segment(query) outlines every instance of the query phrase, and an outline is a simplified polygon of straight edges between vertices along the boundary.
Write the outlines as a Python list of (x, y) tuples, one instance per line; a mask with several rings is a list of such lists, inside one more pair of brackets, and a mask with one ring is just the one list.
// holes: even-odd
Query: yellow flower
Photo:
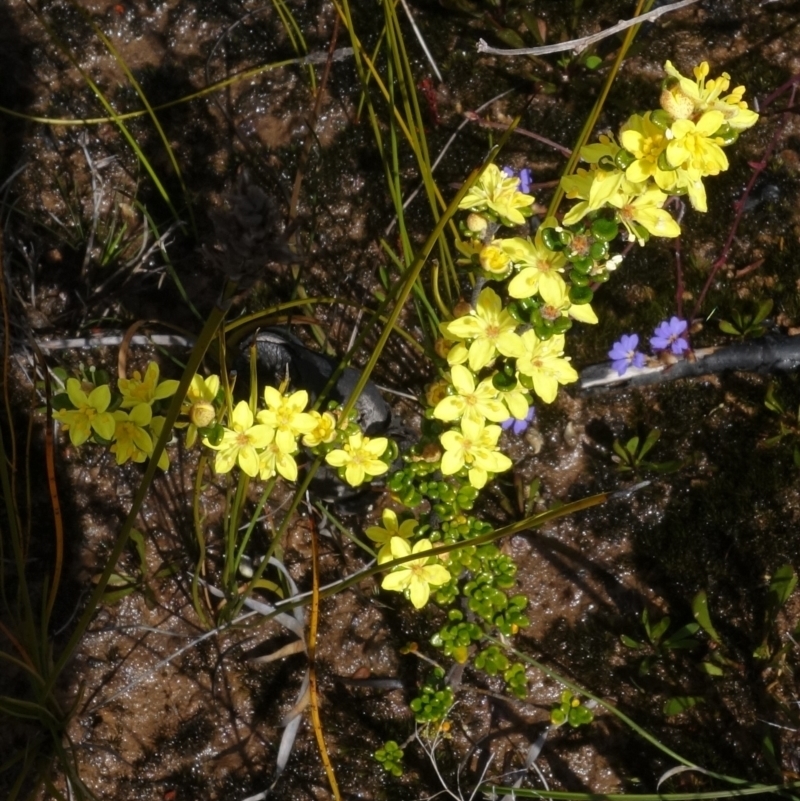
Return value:
[(123, 397), (122, 408), (132, 408), (141, 403), (151, 404), (155, 401), (169, 397), (175, 393), (179, 385), (177, 380), (168, 380), (158, 383), (159, 375), (159, 366), (154, 362), (149, 362), (143, 379), (139, 371), (134, 371), (132, 379), (119, 379), (118, 386)]
[(687, 120), (678, 120), (671, 126), (667, 135), (669, 142), (666, 149), (666, 157), (671, 166), (695, 171), (702, 176), (718, 174), (728, 168), (728, 161), (722, 149), (713, 137), (725, 120), (719, 111), (710, 111), (703, 114), (697, 123)]
[(613, 136), (603, 134), (598, 137), (599, 141), (581, 148), (580, 155), (582, 160), (594, 166), (598, 165), (601, 162), (610, 162), (615, 159), (620, 150), (620, 145), (614, 140)]
[(60, 422), (68, 433), (72, 444), (78, 447), (87, 441), (93, 431), (104, 440), (112, 440), (115, 430), (115, 422), (112, 414), (107, 411), (111, 401), (111, 394), (108, 385), (93, 387), (87, 395), (80, 382), (74, 378), (68, 378), (66, 387), (69, 400), (75, 408), (55, 411), (52, 417)]
[(298, 473), (297, 465), (293, 455), (284, 451), (277, 443), (274, 430), (270, 428), (270, 439), (265, 448), (259, 455), (258, 469), (260, 480), (266, 480), (279, 474), (288, 481), (296, 481)]
[(241, 400), (233, 410), (230, 428), (224, 428), (222, 440), (214, 446), (206, 437), (203, 441), (206, 446), (217, 451), (214, 468), (217, 473), (227, 473), (237, 464), (248, 476), (253, 477), (259, 472), (259, 456), (257, 451), (263, 449), (273, 440), (274, 430), (263, 424), (253, 424), (254, 418), (247, 402)]
[(336, 428), (336, 419), (332, 413), (328, 412), (320, 413), (316, 411), (312, 411), (308, 413), (315, 422), (315, 428), (305, 435), (302, 440), (304, 445), (311, 448), (315, 447), (321, 444), (327, 444), (335, 440), (337, 435)]
[(572, 225), (584, 217), (588, 212), (600, 209), (607, 204), (612, 203), (615, 195), (619, 193), (625, 174), (619, 169), (610, 170), (596, 169), (588, 171), (580, 168), (575, 175), (566, 176), (561, 179), (562, 186), (570, 199), (578, 198), (582, 201), (576, 204), (563, 218), (563, 225)]
[(369, 477), (381, 475), (389, 470), (387, 463), (380, 460), (388, 445), (388, 441), (386, 437), (368, 438), (359, 433), (350, 435), (343, 449), (335, 449), (326, 455), (326, 460), (331, 466), (344, 469), (345, 480), (352, 486), (359, 486)]
[(525, 420), (528, 414), (530, 405), (530, 397), (522, 385), (517, 381), (516, 385), (510, 389), (498, 392), (498, 399), (502, 401), (506, 406), (509, 412), (509, 416), (513, 417), (518, 420)]
[(550, 403), (555, 399), (559, 385), (578, 381), (578, 374), (563, 355), (564, 335), (556, 335), (545, 341), (540, 340), (533, 330), (528, 330), (522, 336), (524, 353), (516, 362), (518, 373), (528, 378), (536, 394), (546, 403)]
[(478, 422), (470, 418), (464, 418), (461, 422), (461, 431), (452, 429), (441, 434), (440, 440), (445, 452), (442, 457), (441, 470), (444, 475), (453, 475), (466, 466), (470, 484), (477, 489), (481, 489), (487, 482), (490, 474), (502, 472), (510, 468), (513, 464), (508, 457), (496, 450), (501, 431), (500, 426), (494, 425), (485, 426), (483, 421)]
[(651, 235), (670, 238), (680, 236), (680, 226), (662, 206), (667, 199), (667, 195), (660, 190), (652, 186), (643, 192), (633, 185), (627, 185), (630, 193), (617, 196), (613, 205), (617, 207), (619, 220), (628, 232), (628, 237), (631, 242), (638, 240), (640, 245), (644, 245), (644, 240), (640, 238), (635, 229), (633, 223), (640, 225), (648, 231)]
[(468, 358), (468, 349), (462, 338), (450, 333), (449, 329), (450, 323), (446, 322), (440, 322), (439, 327), (442, 337), (438, 351), (439, 355), (446, 355), (447, 360), (449, 365), (458, 364), (462, 364), (466, 362)]
[(525, 220), (525, 214), (530, 215), (534, 197), (518, 192), (519, 178), (506, 176), (495, 164), (489, 164), (459, 204), (459, 208), (480, 211), (494, 211), (504, 225), (522, 225)]
[(705, 80), (710, 71), (708, 62), (703, 62), (693, 69), (695, 80), (684, 77), (668, 60), (665, 65), (665, 70), (672, 79), (672, 84), (662, 92), (661, 106), (676, 119), (690, 119), (710, 110), (722, 112), (725, 122), (734, 130), (743, 130), (754, 125), (758, 118), (758, 114), (748, 109), (747, 104), (742, 100), (745, 90), (745, 86), (738, 86), (729, 94), (722, 98), (722, 93), (728, 90), (730, 83), (730, 75), (724, 71), (718, 79)]
[(664, 130), (652, 122), (650, 112), (643, 115), (634, 115), (629, 119), (620, 135), (621, 144), (635, 159), (628, 167), (625, 172), (626, 180), (636, 183), (642, 183), (652, 177), (662, 189), (667, 188), (661, 185), (665, 182), (669, 183), (674, 179), (665, 175), (672, 171), (660, 169), (658, 165), (659, 158), (667, 148), (668, 140)]
[(512, 268), (511, 260), (502, 246), (503, 240), (498, 240), (484, 246), (479, 253), (479, 261), (482, 268), (487, 274), (488, 280), (496, 280), (504, 278), (511, 272)]
[[(507, 310), (503, 309), (499, 296), (491, 288), (486, 288), (481, 291), (476, 308), (468, 315), (455, 319), (447, 324), (447, 336), (472, 341), (468, 349), (469, 367), (473, 372), (477, 372), (491, 362), (498, 352), (505, 356), (514, 357), (520, 353), (520, 337), (515, 332), (516, 322)], [(453, 364), (450, 358), (448, 353), (448, 361)]]
[(508, 289), (510, 296), (514, 298), (529, 298), (539, 292), (542, 285), (563, 285), (563, 280), (559, 274), (566, 264), (566, 256), (562, 253), (549, 250), (543, 243), (543, 229), (555, 227), (555, 221), (551, 217), (540, 226), (533, 241), (529, 239), (517, 238), (502, 240), (502, 248), (517, 266), (522, 268), (509, 284)]
[(447, 396), (437, 404), (433, 412), (435, 418), (448, 422), (464, 417), (480, 422), (486, 419), (496, 422), (502, 422), (509, 418), (505, 407), (497, 398), (498, 393), (489, 377), (476, 386), (475, 378), (471, 371), (462, 365), (454, 365), (451, 369), (451, 381), (458, 394)]
[(412, 518), (399, 523), (396, 513), (390, 509), (384, 509), (382, 515), (383, 527), (375, 526), (367, 527), (366, 532), (367, 536), (374, 542), (382, 546), (377, 556), (379, 564), (392, 558), (390, 541), (394, 538), (400, 538), (407, 541), (412, 537), (419, 522)]
[[(186, 447), (192, 447), (196, 440), (198, 428), (204, 428), (212, 424), (217, 415), (213, 403), (219, 391), (220, 381), (219, 376), (214, 375), (204, 378), (198, 374), (194, 375), (181, 408), (181, 413), (189, 417), (186, 439)], [(182, 422), (179, 426), (187, 425)]]
[(589, 304), (572, 304), (566, 285), (563, 281), (560, 285), (546, 285), (541, 287), (540, 294), (545, 304), (539, 309), (543, 319), (552, 322), (562, 316), (568, 316), (581, 322), (592, 324), (598, 323), (598, 318)]
[[(115, 424), (114, 442), (111, 446), (110, 451), (116, 454), (116, 461), (119, 466), (131, 460), (138, 463), (144, 462), (153, 450), (152, 438), (145, 428), (150, 425), (152, 417), (152, 410), (150, 405), (146, 403), (141, 403), (132, 408), (130, 413), (120, 410), (113, 413)], [(160, 460), (160, 467), (163, 460)]]
[(406, 562), (393, 569), (384, 579), (381, 585), (383, 589), (400, 592), (408, 591), (408, 596), (415, 608), (420, 609), (424, 607), (430, 597), (430, 588), (446, 584), (451, 578), (449, 571), (433, 557), (423, 555), (433, 547), (428, 539), (419, 540), (413, 547), (402, 537), (393, 537), (390, 541), (390, 553), (384, 561), (401, 558), (413, 554), (420, 554), (421, 558)]
[(286, 453), (291, 453), (295, 451), (297, 446), (297, 438), (302, 434), (308, 434), (316, 428), (317, 422), (312, 415), (303, 411), (308, 404), (308, 393), (304, 390), (297, 391), (289, 396), (284, 396), (276, 388), (268, 386), (264, 388), (264, 398), (268, 409), (257, 413), (258, 422), (276, 430), (275, 440), (278, 446)]

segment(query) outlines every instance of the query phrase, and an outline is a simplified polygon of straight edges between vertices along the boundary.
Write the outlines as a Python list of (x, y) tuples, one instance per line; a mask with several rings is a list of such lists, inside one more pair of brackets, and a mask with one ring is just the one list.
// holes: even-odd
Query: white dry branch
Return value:
[(482, 53), (503, 56), (534, 55), (540, 56), (565, 51), (571, 51), (578, 53), (594, 43), (640, 23), (653, 20), (665, 14), (698, 2), (698, 0), (681, 0), (653, 10), (642, 15), (619, 23), (598, 33), (570, 41), (530, 48), (499, 49), (491, 47), (481, 38), (477, 45), (477, 50)]

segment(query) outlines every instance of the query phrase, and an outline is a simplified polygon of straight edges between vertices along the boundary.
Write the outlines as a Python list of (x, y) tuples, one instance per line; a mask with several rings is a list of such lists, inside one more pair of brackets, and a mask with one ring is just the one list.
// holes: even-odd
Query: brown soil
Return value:
[[(631, 486), (642, 478), (616, 471), (611, 444), (657, 428), (664, 433), (651, 458), (683, 462), (680, 472), (658, 475), (635, 494), (501, 543), (518, 564), (519, 589), (528, 597), (531, 625), (516, 638), (517, 647), (622, 708), (669, 746), (708, 770), (770, 783), (796, 777), (799, 767), (793, 633), (800, 601), (793, 596), (770, 633), (763, 626), (768, 578), (784, 562), (800, 567), (796, 536), (800, 501), (791, 445), (765, 447), (780, 425), (763, 406), (770, 377), (733, 374), (648, 388), (581, 395), (567, 389), (553, 407), (539, 410), (541, 440), (510, 443), (516, 470), (490, 493), (482, 513), (496, 524), (518, 519), (521, 488), (541, 478), (534, 509)], [(75, 706), (64, 736), (86, 788), (100, 799), (248, 799), (273, 785), (283, 731), (308, 666), (303, 653), (265, 664), (253, 661), (295, 639), (280, 624), (253, 619), (209, 637), (193, 607), (190, 586), (196, 556), (191, 504), (196, 457), (174, 447), (171, 470), (159, 480), (138, 521), (148, 547), (143, 589), (102, 607), (63, 675), (58, 691), (64, 708)], [(392, 269), (379, 244), (392, 217), (367, 120), (355, 121), (360, 96), (351, 60), (334, 62), (315, 123), (307, 74), (296, 66), (269, 70), (209, 97), (172, 107), (158, 116), (183, 173), (185, 197), (153, 126), (142, 118), (130, 122), (131, 132), (166, 184), (187, 226), (174, 228), (166, 243), (171, 265), (202, 317), (214, 302), (223, 277), (214, 268), (214, 214), (244, 166), (268, 199), (279, 222), (235, 312), (263, 309), (292, 296), (298, 275), (309, 295), (373, 304), (379, 266)], [(137, 318), (199, 329), (158, 249), (139, 259), (147, 209), (164, 235), (172, 222), (169, 210), (114, 125), (74, 126), (3, 120), (0, 182), (25, 165), (4, 191), (5, 261), (14, 331), (13, 418), (20, 433), (31, 408), (31, 364), (24, 333), (41, 339), (123, 328)], [(40, 4), (37, 15), (22, 1), (10, 0), (0, 10), (0, 104), (29, 115), (76, 119), (104, 115), (77, 66), (107, 92), (118, 110), (140, 105), (90, 21), (106, 32), (154, 106), (197, 91), (211, 81), (294, 55), (273, 6), (212, 2)], [(431, 760), (413, 739), (406, 748), (406, 774), (397, 780), (380, 770), (372, 755), (388, 738), (406, 742), (414, 730), (408, 704), (430, 667), (403, 647), (416, 641), (425, 656), (442, 657), (426, 642), (443, 620), (432, 608), (419, 615), (370, 580), (322, 602), (318, 657), (324, 731), (343, 797), (370, 800), (427, 798), (443, 789)], [(433, 152), (442, 147), (468, 111), (506, 88), (513, 92), (487, 110), (487, 120), (500, 123), (522, 112), (521, 126), (570, 146), (595, 97), (609, 61), (595, 74), (575, 62), (488, 59), (473, 48), (505, 19), (493, 5), (476, 3), (477, 16), (446, 9), (446, 3), (415, 8), (415, 16), (446, 78), (436, 94), (440, 122), (427, 131)], [(643, 28), (604, 114), (603, 127), (654, 101), (666, 58), (685, 70), (705, 59), (762, 99), (800, 70), (800, 2), (742, 3), (733, 0), (693, 5)], [(792, 333), (800, 323), (797, 203), (800, 131), (796, 115), (789, 118), (703, 313), (725, 318), (749, 300), (775, 299), (775, 324)], [(437, 752), (438, 767), (450, 789), (468, 799), (484, 768), (492, 781), (512, 782), (560, 696), (560, 685), (531, 668), (526, 702), (503, 695), (503, 683), (468, 668), (459, 685), (449, 738)], [(53, 638), (57, 652), (107, 559), (142, 473), (89, 446), (76, 451), (62, 436), (57, 457), (68, 532), (67, 577), (58, 604)], [(553, 790), (654, 792), (659, 776), (675, 765), (601, 709), (591, 726), (552, 731), (536, 763)], [(655, 244), (632, 255), (596, 301), (601, 326), (572, 332), (572, 354), (578, 367), (601, 360), (620, 331), (644, 330), (675, 311), (673, 254)], [(736, 199), (782, 119), (773, 112), (731, 149), (732, 169), (712, 185), (707, 216), (688, 212), (682, 253), (689, 307), (729, 231)], [(716, 646), (663, 654), (648, 674), (639, 673), (642, 653), (623, 647), (620, 634), (644, 641), (640, 612), (672, 618), (670, 632), (692, 619), (691, 599), (704, 588), (728, 664), (719, 678), (701, 669)], [(269, 797), (301, 801), (331, 797), (307, 712), (287, 766)], [(552, 39), (593, 32), (630, 15), (629, 2), (588, 2), (571, 22), (558, 1), (535, 3)], [(389, 388), (418, 392), (432, 372), (399, 338), (391, 343), (376, 377)], [(488, 131), (470, 124), (442, 163), (437, 177), (446, 197), (484, 155)], [(321, 582), (329, 583), (364, 566), (362, 552), (344, 536), (328, 532), (321, 538)], [(310, 588), (310, 522), (301, 514), (282, 542), (283, 561), (302, 592)], [(311, 52), (328, 51), (336, 18), (330, 4), (291, 4)], [(540, 182), (557, 179), (563, 159), (521, 135), (512, 140), (504, 161), (533, 167)], [(211, 477), (203, 496), (210, 576), (219, 562), (222, 492)], [(335, 350), (345, 351), (357, 312), (341, 305), (313, 307)], [(52, 364), (91, 364), (115, 371), (116, 349), (52, 350)], [(121, 250), (101, 266), (114, 214), (128, 226)], [(767, 664), (752, 655), (765, 636), (788, 648), (785, 660)], [(691, 711), (667, 719), (661, 706), (674, 695), (703, 698)], [(35, 531), (32, 552), (44, 567), (52, 560), (47, 522)], [(414, 237), (421, 241), (431, 224), (419, 200), (408, 209)], [(377, 515), (377, 508), (341, 517), (357, 537)], [(779, 391), (793, 409), (800, 401), (797, 376), (779, 376)], [(12, 754), (32, 731), (8, 726), (0, 752)], [(710, 789), (698, 773), (673, 778), (670, 790)], [(298, 164), (304, 172), (295, 220), (286, 219)], [(411, 159), (399, 166), (406, 194), (417, 185)], [(130, 547), (116, 570), (139, 576), (136, 554)], [(722, 341), (713, 322), (695, 336), (697, 345)], [(69, 793), (56, 761), (47, 775), (63, 798)], [(761, 749), (769, 734), (780, 773), (773, 772)], [(296, 275), (284, 256), (287, 241), (301, 253)], [(0, 775), (0, 794), (14, 786), (14, 768)], [(428, 69), (407, 32), (420, 79)], [(397, 412), (414, 425), (412, 404), (398, 401)], [(142, 364), (154, 351), (133, 349), (130, 364)], [(257, 530), (256, 547), (269, 540), (269, 520)], [(611, 39), (597, 48), (607, 58), (618, 42)], [(87, 245), (95, 211), (98, 219), (94, 246)], [(410, 308), (403, 322), (420, 338)], [(542, 786), (531, 769), (522, 786)], [(184, 200), (194, 209), (194, 233)]]

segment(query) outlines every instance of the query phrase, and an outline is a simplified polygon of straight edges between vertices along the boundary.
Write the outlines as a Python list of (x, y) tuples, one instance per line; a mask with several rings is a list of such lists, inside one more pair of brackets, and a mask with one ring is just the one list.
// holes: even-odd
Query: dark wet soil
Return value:
[[(534, 510), (651, 480), (634, 494), (502, 543), (518, 564), (520, 590), (529, 598), (531, 625), (515, 640), (520, 649), (614, 703), (672, 748), (708, 770), (766, 783), (796, 778), (800, 770), (796, 681), (798, 601), (794, 596), (766, 630), (768, 579), (782, 563), (800, 567), (797, 539), (800, 501), (792, 438), (768, 448), (781, 423), (763, 404), (770, 381), (790, 411), (800, 406), (798, 377), (732, 373), (641, 388), (582, 394), (568, 389), (553, 407), (539, 410), (539, 439), (508, 444), (517, 467), (489, 496), (483, 514), (498, 524), (521, 518), (521, 488), (540, 478)], [(5, 267), (14, 354), (11, 419), (24, 432), (30, 406), (32, 366), (26, 341), (122, 330), (135, 319), (199, 330), (182, 290), (203, 319), (221, 286), (219, 208), (245, 168), (274, 221), (247, 254), (252, 268), (234, 313), (264, 309), (296, 296), (299, 283), (310, 297), (335, 297), (370, 306), (380, 285), (377, 268), (394, 269), (380, 245), (393, 214), (350, 60), (335, 61), (319, 101), (298, 65), (267, 70), (206, 97), (167, 108), (158, 116), (181, 171), (182, 186), (155, 128), (143, 117), (129, 121), (130, 132), (162, 181), (174, 214), (116, 127), (0, 118)], [(146, 588), (101, 608), (58, 686), (64, 708), (75, 706), (64, 736), (86, 788), (101, 799), (247, 799), (272, 785), (284, 721), (296, 702), (307, 663), (302, 653), (262, 665), (247, 657), (274, 651), (293, 639), (275, 622), (232, 629), (193, 644), (206, 630), (192, 607), (189, 584), (195, 558), (190, 488), (197, 458), (172, 448), (172, 469), (158, 481), (138, 523), (147, 543)], [(37, 10), (11, 0), (0, 11), (0, 105), (27, 115), (74, 121), (106, 115), (81, 73), (95, 81), (118, 111), (139, 108), (139, 99), (91, 25), (105, 32), (153, 105), (170, 102), (232, 75), (296, 55), (273, 6), (228, 2), (40, 3)], [(426, 642), (442, 621), (433, 609), (414, 616), (405, 603), (388, 607), (376, 584), (366, 582), (322, 603), (318, 668), (325, 735), (344, 798), (424, 799), (443, 789), (431, 761), (413, 741), (406, 748), (406, 773), (400, 780), (383, 773), (371, 755), (388, 739), (405, 742), (414, 730), (408, 704), (429, 666), (401, 649), (411, 641), (436, 659)], [(514, 30), (530, 43), (519, 10), (539, 16), (551, 41), (594, 32), (630, 15), (629, 2), (493, 4), (477, 0), (463, 11), (451, 3), (419, 3), (413, 13), (443, 72), (427, 132), (432, 153), (442, 148), (468, 111), (509, 90), (483, 113), (488, 122), (503, 123), (521, 112), (521, 127), (571, 147), (614, 56), (617, 38), (598, 45), (602, 66), (594, 72), (575, 59), (501, 60), (476, 54), (477, 37), (499, 45), (498, 31)], [(776, 303), (770, 320), (784, 334), (800, 328), (800, 222), (796, 202), (800, 169), (800, 125), (779, 100), (730, 152), (732, 169), (709, 186), (709, 215), (687, 212), (682, 247), (685, 305), (691, 309), (732, 225), (735, 203), (774, 135), (778, 139), (693, 334), (697, 347), (725, 342), (715, 322), (768, 297)], [(700, 2), (643, 28), (605, 109), (600, 127), (616, 127), (625, 114), (654, 104), (666, 58), (685, 70), (705, 59), (762, 100), (800, 71), (800, 2)], [(502, 683), (467, 669), (460, 686), (449, 738), (437, 753), (439, 770), (452, 790), (459, 775), (466, 799), (481, 775), (501, 782), (524, 765), (528, 748), (542, 734), (562, 687), (531, 668), (526, 702), (502, 696)], [(59, 471), (68, 535), (67, 574), (57, 609), (57, 650), (109, 553), (142, 473), (88, 447), (77, 451), (61, 439)], [(650, 792), (673, 763), (600, 709), (593, 725), (551, 732), (536, 764), (552, 789)], [(571, 332), (571, 354), (577, 367), (599, 362), (620, 332), (646, 331), (675, 311), (675, 252), (655, 244), (633, 253), (595, 301), (601, 325)], [(692, 620), (691, 600), (703, 589), (721, 641), (684, 651), (625, 648), (619, 636), (646, 640), (639, 617), (671, 617), (670, 633)], [(321, 799), (331, 795), (307, 718), (272, 798)], [(497, 132), (469, 123), (436, 171), (446, 198), (482, 158)], [(678, 472), (621, 474), (612, 458), (613, 444), (660, 429), (652, 462), (681, 462)], [(389, 388), (419, 392), (431, 368), (397, 338), (376, 375)], [(520, 135), (510, 140), (503, 162), (532, 167), (539, 184), (557, 179), (564, 157)], [(310, 51), (327, 53), (337, 29), (332, 5), (291, 4)], [(310, 523), (301, 515), (282, 542), (284, 561), (302, 591), (310, 587)], [(339, 534), (321, 538), (322, 583), (350, 574), (364, 563), (357, 548)], [(345, 351), (358, 312), (341, 304), (310, 306), (337, 352)], [(116, 367), (114, 348), (50, 350), (52, 364)], [(205, 495), (211, 565), (218, 564), (220, 496), (212, 481)], [(419, 199), (407, 210), (414, 241), (423, 241), (432, 221)], [(52, 560), (46, 521), (33, 536), (32, 551), (43, 566)], [(367, 44), (377, 42), (376, 11), (359, 9), (359, 33)], [(699, 774), (681, 774), (668, 782), (672, 791), (714, 787)], [(700, 699), (693, 710), (665, 717), (663, 703), (677, 696)], [(132, 350), (132, 363), (157, 355), (165, 372), (185, 354)], [(12, 754), (35, 732), (14, 726), (0, 752)], [(431, 73), (408, 30), (409, 52), (419, 81)], [(346, 526), (359, 536), (374, 511), (342, 516)], [(405, 194), (417, 185), (411, 157), (399, 168)], [(57, 761), (46, 775), (63, 798), (68, 792)], [(128, 548), (118, 572), (138, 575), (137, 554)], [(726, 660), (720, 676), (709, 676), (703, 667), (718, 652)], [(782, 657), (766, 661), (753, 655), (764, 639)], [(397, 680), (390, 687), (352, 684), (353, 677)], [(15, 768), (0, 774), (0, 791), (11, 792)], [(296, 203), (290, 200), (298, 171), (303, 172)], [(420, 339), (411, 309), (403, 322)], [(542, 786), (532, 769), (522, 786)], [(648, 672), (639, 670), (644, 656), (656, 656)], [(764, 755), (765, 737), (773, 745), (774, 763)], [(125, 226), (117, 248), (103, 248)], [(340, 27), (336, 47), (350, 45)], [(287, 242), (300, 256), (287, 262)], [(59, 797), (40, 787), (37, 798)]]

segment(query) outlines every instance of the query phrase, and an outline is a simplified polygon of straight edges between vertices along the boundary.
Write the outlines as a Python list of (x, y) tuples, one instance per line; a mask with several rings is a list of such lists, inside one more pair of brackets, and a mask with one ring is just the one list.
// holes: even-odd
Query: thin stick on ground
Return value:
[(483, 39), (479, 40), (477, 47), (478, 52), (502, 56), (534, 55), (538, 56), (567, 51), (573, 51), (578, 53), (595, 43), (643, 22), (654, 20), (662, 15), (696, 3), (699, 0), (680, 0), (669, 5), (658, 8), (634, 18), (628, 19), (595, 34), (569, 41), (531, 48), (500, 49), (489, 46)]

